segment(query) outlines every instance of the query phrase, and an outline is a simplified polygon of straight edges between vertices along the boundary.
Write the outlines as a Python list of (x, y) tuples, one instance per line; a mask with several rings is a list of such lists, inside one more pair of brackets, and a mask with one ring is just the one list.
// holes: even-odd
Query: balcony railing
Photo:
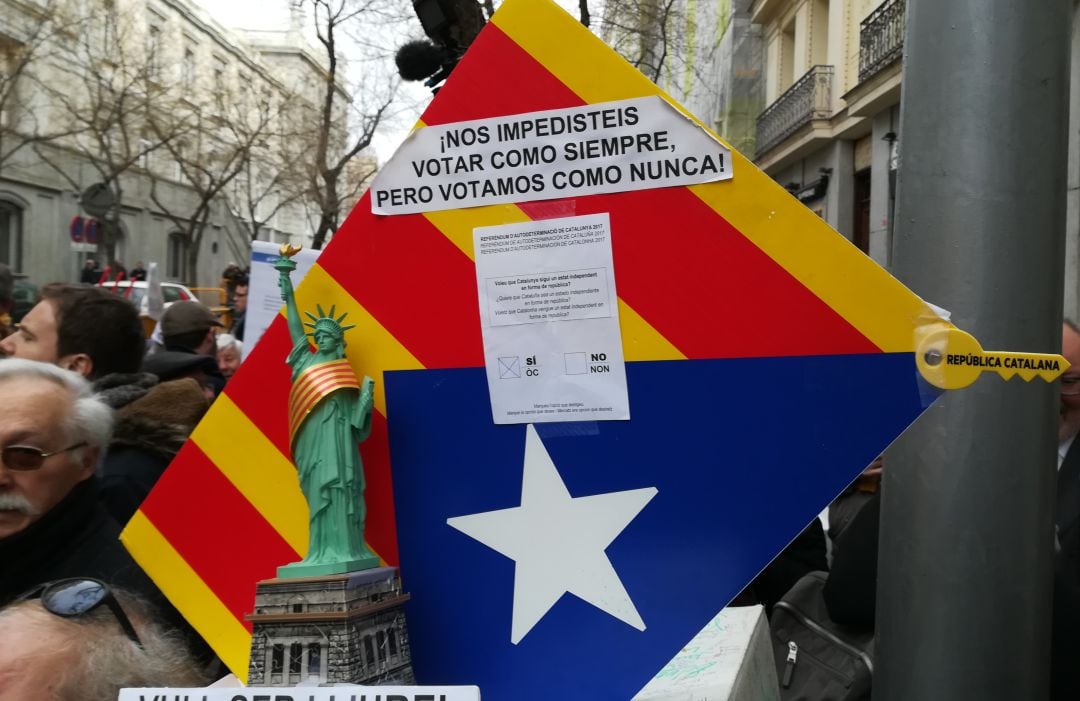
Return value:
[(868, 79), (902, 56), (905, 30), (905, 0), (887, 0), (862, 22), (860, 26), (859, 83)]
[(756, 122), (756, 152), (759, 156), (774, 147), (804, 125), (815, 119), (828, 119), (831, 115), (831, 86), (834, 70), (833, 66), (819, 65), (813, 67), (761, 113)]

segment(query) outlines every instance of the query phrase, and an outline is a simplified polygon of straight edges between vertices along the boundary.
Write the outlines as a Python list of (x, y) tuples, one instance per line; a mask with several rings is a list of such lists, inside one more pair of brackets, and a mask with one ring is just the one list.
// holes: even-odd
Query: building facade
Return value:
[(765, 107), (757, 118), (754, 160), (764, 170), (853, 243), (885, 267), (890, 263), (892, 210), (899, 143), (899, 112), (906, 0), (755, 0), (750, 9), (752, 21), (764, 27)]
[[(252, 238), (307, 245), (313, 225), (303, 193), (305, 173), (298, 157), (309, 137), (298, 126), (309, 120), (312, 106), (303, 87), (326, 85), (322, 66), (296, 30), (260, 42), (227, 30), (190, 0), (0, 0), (0, 235), (0, 260), (37, 283), (76, 279), (86, 257), (115, 259), (128, 266), (155, 261), (167, 280), (214, 287), (227, 261), (246, 262)], [(109, 241), (72, 241), (72, 229), (96, 216)], [(83, 195), (94, 185), (107, 190), (104, 212), (96, 212)]]
[(717, 0), (711, 3), (692, 0), (615, 0), (605, 4), (598, 30), (600, 37), (690, 112), (723, 137), (738, 151), (752, 153), (755, 134), (755, 121), (764, 103), (761, 26), (751, 23), (749, 8), (752, 0)]

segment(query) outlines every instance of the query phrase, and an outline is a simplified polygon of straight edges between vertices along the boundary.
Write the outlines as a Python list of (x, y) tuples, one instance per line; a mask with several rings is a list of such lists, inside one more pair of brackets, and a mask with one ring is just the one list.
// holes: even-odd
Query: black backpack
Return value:
[(811, 572), (802, 578), (775, 604), (770, 622), (772, 641), (782, 701), (869, 701), (873, 668), (873, 632), (861, 632), (836, 624), (829, 618), (823, 596), (827, 572)]

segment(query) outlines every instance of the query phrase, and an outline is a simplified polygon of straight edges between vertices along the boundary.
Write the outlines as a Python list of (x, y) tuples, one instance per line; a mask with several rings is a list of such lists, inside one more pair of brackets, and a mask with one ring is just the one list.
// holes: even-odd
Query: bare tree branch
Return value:
[[(399, 3), (388, 0), (296, 0), (299, 5), (310, 8), (316, 20), (316, 35), (325, 52), (325, 70), (316, 132), (310, 135), (313, 146), (308, 175), (311, 198), (317, 206), (313, 247), (321, 248), (328, 237), (337, 230), (347, 206), (369, 178), (368, 169), (352, 166), (369, 150), (376, 131), (385, 119), (396, 95), (397, 77), (387, 76), (386, 59), (392, 51), (391, 47), (378, 43), (378, 36), (393, 36), (392, 32), (378, 32), (378, 26), (406, 20)], [(381, 61), (380, 67), (350, 83), (350, 75), (342, 60), (343, 40), (349, 40), (361, 26), (367, 40), (347, 44), (352, 53), (363, 52), (358, 60)]]

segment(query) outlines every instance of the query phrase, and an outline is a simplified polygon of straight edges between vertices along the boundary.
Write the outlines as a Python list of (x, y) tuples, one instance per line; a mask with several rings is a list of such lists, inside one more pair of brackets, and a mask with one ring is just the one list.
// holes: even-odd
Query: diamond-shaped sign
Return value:
[[(359, 203), (297, 291), (300, 309), (333, 304), (358, 327), (349, 333), (348, 357), (356, 372), (376, 379), (374, 427), (361, 449), (367, 475), (368, 541), (385, 562), (400, 565), (411, 599), (408, 622), (417, 677), (422, 682), (479, 684), (489, 698), (628, 698), (645, 685), (807, 522), (935, 399), (939, 391), (921, 380), (915, 357), (922, 327), (949, 328), (934, 311), (733, 150), (723, 177), (695, 184), (606, 192), (391, 216), (375, 215), (370, 196)], [(301, 556), (307, 540), (307, 512), (288, 454), (289, 334), (281, 318), (268, 331), (124, 532), (124, 541), (144, 568), (239, 677), (246, 677), (254, 583)], [(631, 420), (495, 425), (488, 398), (489, 382), (527, 382), (528, 357), (502, 354), (486, 374), (473, 239), (476, 228), (605, 214), (617, 287), (617, 310)], [(649, 98), (663, 93), (549, 0), (506, 0), (426, 111), (421, 125), (436, 126)], [(571, 348), (558, 360), (568, 377), (587, 376), (588, 348)]]

